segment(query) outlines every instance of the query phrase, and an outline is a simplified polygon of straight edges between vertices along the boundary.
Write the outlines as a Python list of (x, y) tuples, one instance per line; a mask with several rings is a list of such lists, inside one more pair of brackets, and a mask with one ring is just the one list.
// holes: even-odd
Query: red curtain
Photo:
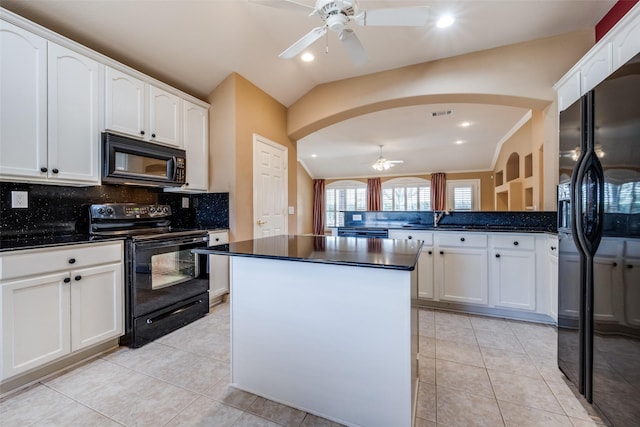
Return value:
[(313, 179), (314, 189), (313, 212), (313, 235), (325, 235), (324, 227), (325, 228), (325, 179)]
[(381, 189), (381, 180), (378, 176), (378, 178), (372, 178), (368, 179), (367, 184), (367, 211), (379, 211), (381, 208), (381, 196), (382, 198)]
[(446, 173), (435, 173), (431, 175), (431, 204), (432, 210), (446, 210)]

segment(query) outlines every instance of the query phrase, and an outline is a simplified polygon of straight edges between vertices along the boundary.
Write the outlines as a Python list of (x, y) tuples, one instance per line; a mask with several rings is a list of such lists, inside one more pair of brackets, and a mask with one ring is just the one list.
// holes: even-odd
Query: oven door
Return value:
[(191, 237), (169, 238), (134, 241), (133, 246), (131, 292), (131, 308), (133, 317), (139, 317), (173, 305), (209, 291), (208, 256), (192, 253), (193, 249), (207, 247), (208, 236)]

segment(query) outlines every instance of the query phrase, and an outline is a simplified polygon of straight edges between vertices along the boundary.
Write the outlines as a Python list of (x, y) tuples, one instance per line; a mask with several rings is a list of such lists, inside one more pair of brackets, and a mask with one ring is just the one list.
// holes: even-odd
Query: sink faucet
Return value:
[(444, 211), (440, 211), (440, 213), (434, 211), (433, 217), (434, 221), (434, 227), (437, 227), (440, 221), (443, 217), (444, 216), (449, 214), (448, 210), (442, 210)]

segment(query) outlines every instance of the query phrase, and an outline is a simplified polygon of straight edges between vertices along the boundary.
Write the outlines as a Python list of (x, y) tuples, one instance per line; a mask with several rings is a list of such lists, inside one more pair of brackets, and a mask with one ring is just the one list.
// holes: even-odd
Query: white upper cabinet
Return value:
[(208, 190), (208, 156), (209, 152), (208, 139), (208, 110), (183, 99), (182, 103), (183, 131), (183, 141), (186, 152), (187, 174), (185, 183), (182, 187), (168, 188), (164, 191), (205, 192)]
[(38, 178), (42, 176), (39, 168), (47, 166), (47, 130), (46, 126), (47, 106), (47, 41), (42, 38), (4, 21), (0, 21), (0, 47), (1, 45), (0, 77), (0, 175), (21, 178)]
[(623, 65), (630, 59), (640, 52), (640, 4), (636, 4), (595, 46), (581, 58), (579, 62), (566, 73), (554, 86), (557, 92), (558, 102), (558, 110), (563, 111), (583, 95), (594, 88), (614, 71)]
[(179, 97), (156, 87), (149, 85), (149, 126), (150, 132), (149, 139), (155, 142), (159, 142), (174, 146), (181, 146), (183, 145), (180, 133), (181, 115), (181, 101)]
[(69, 49), (62, 47), (4, 21), (0, 21), (0, 42), (2, 46), (2, 56), (0, 77), (2, 96), (0, 102), (0, 178), (17, 181), (66, 183), (80, 185), (99, 184), (99, 74), (99, 66), (97, 62)]
[(146, 121), (145, 112), (145, 84), (143, 81), (106, 66), (105, 73), (105, 127), (106, 129), (131, 135), (144, 138), (145, 134), (145, 125)]
[(177, 96), (120, 71), (107, 67), (105, 74), (105, 129), (130, 135), (139, 138), (182, 148), (181, 127), (182, 118), (181, 99)]
[(48, 177), (56, 180), (98, 184), (100, 179), (99, 150), (100, 145), (99, 102), (100, 83), (99, 74), (99, 64), (95, 61), (61, 46), (49, 42), (48, 61)]

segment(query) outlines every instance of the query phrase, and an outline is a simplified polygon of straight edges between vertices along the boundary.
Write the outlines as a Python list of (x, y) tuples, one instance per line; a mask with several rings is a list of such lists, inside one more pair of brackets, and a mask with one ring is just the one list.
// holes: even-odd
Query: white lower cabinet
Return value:
[(418, 297), (422, 299), (433, 299), (434, 297), (433, 246), (433, 233), (428, 231), (414, 230), (410, 231), (406, 230), (392, 230), (389, 230), (389, 238), (394, 239), (423, 240), (423, 246), (418, 262), (417, 271), (418, 269)]
[(487, 234), (481, 233), (437, 232), (435, 236), (435, 247), (434, 272), (440, 300), (464, 303), (487, 305), (488, 299)]
[(536, 264), (535, 237), (519, 235), (491, 235), (490, 261), (490, 273), (492, 293), (492, 304), (498, 307), (512, 308), (532, 311), (536, 309)]
[(2, 317), (1, 353), (2, 359), (0, 378), (3, 380), (41, 366), (74, 352), (122, 335), (123, 331), (123, 285), (122, 242), (118, 243), (79, 245), (42, 249), (15, 251), (0, 255), (1, 273), (0, 277)]
[(549, 236), (548, 241), (548, 258), (549, 262), (547, 279), (549, 283), (549, 313), (553, 320), (557, 322), (558, 314), (558, 238), (554, 236)]
[[(209, 255), (209, 274), (210, 280), (209, 299), (212, 302), (225, 294), (229, 293), (229, 256), (221, 255)], [(213, 231), (209, 232), (209, 246), (213, 246), (225, 244), (229, 243), (228, 231)]]

